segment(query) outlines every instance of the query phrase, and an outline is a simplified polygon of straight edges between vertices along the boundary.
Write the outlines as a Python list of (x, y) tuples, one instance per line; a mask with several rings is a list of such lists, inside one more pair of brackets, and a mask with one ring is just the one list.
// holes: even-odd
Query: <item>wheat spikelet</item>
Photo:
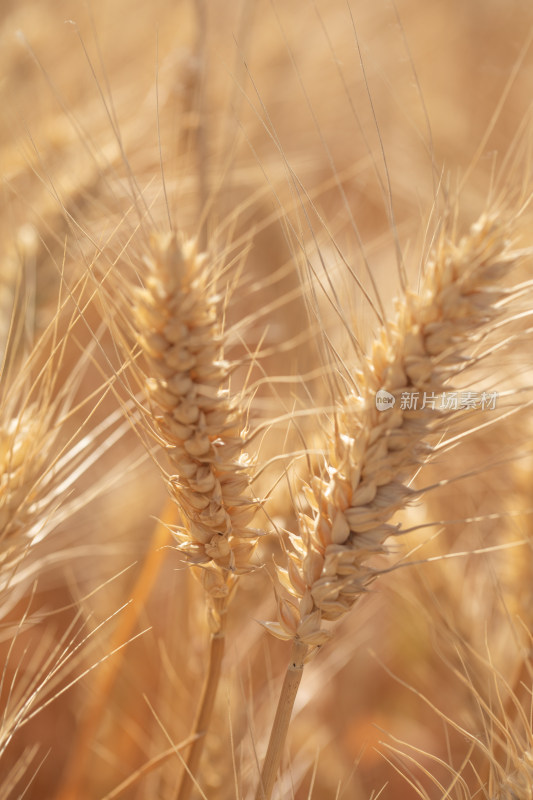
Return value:
[[(420, 292), (407, 292), (405, 298), (397, 302), (395, 320), (383, 327), (357, 379), (360, 393), (352, 392), (343, 398), (333, 426), (330, 453), (324, 477), (313, 477), (306, 493), (313, 513), (300, 515), (301, 534), (290, 537), (294, 547), (287, 570), (278, 570), (280, 582), (299, 602), (299, 606), (280, 598), (278, 605), (278, 623), (267, 623), (270, 631), (282, 639), (296, 639), (310, 646), (322, 645), (330, 634), (321, 628), (321, 620), (334, 620), (346, 613), (376, 575), (365, 563), (370, 555), (382, 551), (385, 540), (398, 530), (389, 520), (414, 496), (408, 484), (422, 460), (431, 454), (427, 440), (450, 416), (435, 406), (436, 394), (453, 386), (453, 378), (464, 368), (470, 342), (478, 342), (503, 313), (498, 303), (510, 293), (501, 282), (519, 258), (509, 242), (509, 223), (493, 215), (484, 215), (457, 245), (442, 232), (433, 257), (426, 270)], [(375, 400), (383, 390), (394, 398), (394, 406), (380, 412)], [(406, 399), (418, 392), (418, 408)]]

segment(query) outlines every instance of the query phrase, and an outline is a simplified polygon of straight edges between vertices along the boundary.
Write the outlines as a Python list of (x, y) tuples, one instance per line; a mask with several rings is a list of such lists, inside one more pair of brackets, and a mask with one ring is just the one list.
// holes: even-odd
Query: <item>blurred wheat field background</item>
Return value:
[[(291, 646), (273, 633), (302, 642), (306, 603), (314, 597), (305, 646), (320, 645), (304, 669), (273, 798), (477, 798), (519, 800), (533, 797), (531, 470), (531, 166), (532, 8), (529, 2), (406, 0), (371, 4), (360, 0), (159, 0), (149, 3), (4, 0), (0, 7), (2, 231), (0, 282), (0, 458), (0, 799), (177, 798), (208, 663), (210, 640), (224, 627), (225, 648), (214, 706), (190, 796), (218, 800), (255, 797)], [(496, 407), (402, 417), (413, 443), (391, 468), (390, 432), (373, 406), (382, 368), (389, 377), (414, 344), (417, 312), (429, 340), (443, 319), (445, 346), (433, 341), (427, 356), (442, 392), (497, 393)], [(200, 412), (161, 391), (173, 380), (158, 353), (174, 267), (181, 273), (171, 356), (204, 385)], [(363, 538), (342, 533), (342, 514), (360, 504), (338, 498), (346, 487), (366, 489), (372, 458), (388, 473), (361, 504), (384, 518)], [(310, 577), (323, 535), (338, 544), (335, 581), (322, 603)], [(199, 415), (222, 432), (209, 434), (210, 447), (229, 454), (224, 467), (202, 452), (184, 457), (182, 440)], [(208, 538), (199, 512), (217, 505), (234, 539)], [(361, 547), (354, 557), (363, 595), (352, 605), (345, 543)], [(487, 278), (456, 291), (455, 263), (465, 272), (487, 262)], [(199, 473), (186, 473), (193, 461), (207, 487), (213, 474), (232, 500), (201, 496)], [(363, 427), (352, 435), (366, 468), (343, 452), (354, 420)]]

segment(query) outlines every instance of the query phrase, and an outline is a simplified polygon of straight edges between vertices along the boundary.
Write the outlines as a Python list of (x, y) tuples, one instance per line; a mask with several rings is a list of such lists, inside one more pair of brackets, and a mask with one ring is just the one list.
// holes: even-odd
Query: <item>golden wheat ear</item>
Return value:
[[(418, 292), (409, 291), (396, 304), (396, 316), (379, 334), (356, 379), (358, 390), (341, 396), (331, 433), (324, 475), (311, 478), (306, 493), (312, 510), (300, 515), (301, 531), (290, 538), (294, 547), (288, 570), (279, 572), (281, 582), (299, 604), (288, 606), (281, 600), (278, 624), (268, 626), (280, 638), (299, 640), (310, 646), (320, 646), (327, 635), (320, 621), (337, 619), (349, 609), (376, 575), (373, 569), (365, 567), (365, 560), (382, 549), (386, 539), (398, 531), (390, 519), (415, 496), (409, 484), (420, 465), (431, 456), (430, 444), (468, 407), (454, 383), (459, 373), (464, 378), (474, 345), (478, 350), (496, 322), (513, 315), (512, 290), (509, 286), (509, 273), (520, 266), (529, 253), (513, 248), (510, 238), (512, 231), (509, 221), (485, 214), (457, 244), (443, 230)], [(477, 410), (491, 409), (496, 397), (484, 391), (476, 398)], [(453, 395), (454, 403), (442, 402)]]
[(145, 358), (148, 420), (165, 450), (172, 473), (166, 476), (169, 490), (179, 509), (183, 523), (175, 532), (179, 549), (195, 569), (210, 598), (210, 617), (214, 633), (219, 629), (221, 612), (233, 590), (237, 575), (248, 569), (258, 532), (248, 526), (258, 507), (251, 494), (251, 463), (245, 451), (247, 413), (242, 397), (230, 395), (230, 365), (223, 357), (224, 339), (221, 317), (221, 298), (215, 294), (214, 277), (207, 254), (198, 254), (194, 241), (185, 241), (174, 233), (152, 236), (146, 265), (148, 270), (145, 287), (135, 292), (134, 316), (140, 345)]
[(33, 343), (25, 341), (32, 326), (25, 318), (28, 311), (23, 298), (14, 303), (7, 339), (3, 343), (4, 357), (0, 373), (0, 603), (3, 611), (9, 601), (5, 592), (31, 580), (39, 571), (39, 556), (26, 560), (22, 571), (19, 566), (24, 556), (62, 524), (103, 491), (113, 485), (113, 477), (92, 469), (129, 429), (117, 412), (107, 415), (104, 409), (105, 398), (110, 391), (110, 382), (104, 378), (87, 396), (82, 393), (81, 386), (92, 366), (95, 350), (85, 314), (91, 300), (84, 294), (86, 286), (82, 283), (60, 297), (49, 324)]
[[(449, 230), (443, 230), (427, 266), (419, 292), (408, 292), (397, 302), (395, 318), (381, 329), (355, 380), (359, 391), (346, 391), (346, 386), (355, 385), (351, 375), (341, 382), (322, 475), (310, 476), (306, 493), (311, 511), (300, 514), (300, 531), (292, 533), (288, 569), (278, 568), (278, 620), (264, 624), (275, 636), (293, 642), (293, 651), (255, 800), (270, 799), (279, 764), (293, 704), (306, 659), (332, 635), (322, 622), (338, 619), (349, 610), (377, 575), (376, 569), (366, 564), (371, 556), (383, 550), (386, 539), (399, 531), (390, 519), (416, 495), (408, 485), (423, 462), (432, 455), (429, 446), (454, 418), (455, 411), (436, 407), (439, 393), (452, 391), (457, 374), (465, 372), (473, 341), (478, 348), (495, 323), (511, 313), (513, 290), (508, 288), (510, 271), (522, 264), (527, 254), (511, 246), (512, 223), (494, 214), (484, 214), (460, 241), (454, 241)], [(493, 398), (486, 397), (487, 408)]]

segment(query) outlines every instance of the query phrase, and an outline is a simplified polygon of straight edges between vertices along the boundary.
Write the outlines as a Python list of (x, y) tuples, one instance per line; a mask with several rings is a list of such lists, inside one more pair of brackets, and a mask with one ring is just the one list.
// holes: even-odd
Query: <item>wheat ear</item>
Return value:
[[(469, 339), (479, 342), (495, 320), (507, 311), (499, 303), (510, 291), (497, 283), (520, 258), (509, 243), (509, 222), (494, 215), (484, 215), (457, 244), (442, 231), (424, 275), (419, 293), (409, 292), (397, 303), (395, 319), (381, 330), (357, 377), (359, 392), (344, 393), (332, 426), (328, 460), (321, 476), (312, 477), (306, 492), (312, 512), (300, 514), (300, 532), (291, 536), (292, 546), (287, 569), (278, 568), (278, 621), (264, 624), (275, 636), (298, 644), (298, 659), (291, 658), (289, 669), (301, 678), (305, 660), (332, 635), (322, 627), (323, 621), (336, 620), (348, 611), (378, 573), (365, 563), (371, 555), (383, 551), (385, 539), (399, 531), (389, 520), (415, 496), (407, 484), (423, 460), (429, 456), (428, 439), (448, 418), (429, 406), (413, 410), (402, 402), (402, 394), (414, 392), (436, 393), (450, 387), (457, 372), (464, 369)], [(295, 693), (293, 683), (285, 684), (279, 701), (284, 713), (276, 718), (255, 800), (269, 800), (279, 766)], [(376, 395), (382, 389), (394, 397), (394, 405), (383, 412), (376, 408)], [(283, 588), (292, 598), (283, 597)]]
[(215, 293), (213, 266), (206, 254), (198, 254), (194, 240), (186, 241), (174, 233), (152, 236), (147, 265), (149, 272), (145, 288), (136, 291), (135, 317), (139, 341), (148, 365), (147, 387), (151, 417), (157, 438), (166, 451), (174, 474), (167, 476), (169, 490), (181, 513), (182, 525), (174, 532), (179, 546), (206, 591), (211, 637), (209, 665), (193, 732), (198, 735), (190, 750), (178, 796), (182, 800), (190, 795), (215, 697), (224, 649), (225, 615), (240, 573), (249, 569), (249, 560), (257, 541), (257, 532), (248, 526), (257, 510), (250, 489), (250, 460), (244, 452), (246, 412), (242, 402), (229, 395), (230, 364), (223, 360), (224, 337), (220, 320), (221, 300)]
[[(113, 482), (105, 473), (81, 490), (81, 479), (106, 451), (127, 432), (128, 426), (120, 414), (115, 412), (96, 424), (96, 415), (110, 388), (110, 381), (106, 380), (87, 397), (79, 399), (79, 387), (86, 374), (94, 352), (91, 344), (82, 346), (84, 358), (80, 358), (79, 329), (85, 324), (84, 313), (87, 303), (81, 282), (66, 299), (60, 298), (52, 320), (24, 356), (20, 331), (31, 326), (31, 320), (27, 319), (23, 291), (14, 308), (0, 373), (0, 613), (8, 608), (7, 591), (19, 587), (42, 569), (39, 558), (27, 560), (21, 570), (21, 562), (29, 551)], [(65, 365), (70, 357), (75, 364), (65, 376)]]

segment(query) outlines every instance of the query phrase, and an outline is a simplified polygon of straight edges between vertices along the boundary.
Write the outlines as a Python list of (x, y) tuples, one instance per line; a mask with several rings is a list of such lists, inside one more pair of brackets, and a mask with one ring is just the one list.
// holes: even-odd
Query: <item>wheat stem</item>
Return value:
[(305, 658), (309, 648), (304, 643), (294, 640), (291, 655), (281, 692), (260, 779), (256, 794), (255, 800), (270, 800), (282, 756), (294, 704), (303, 673)]
[(185, 768), (178, 791), (177, 800), (188, 800), (193, 786), (194, 777), (197, 773), (205, 739), (205, 735), (208, 731), (213, 709), (221, 672), (221, 668), (225, 647), (225, 623), (226, 617), (225, 613), (220, 613), (221, 622), (219, 630), (211, 635), (207, 670), (201, 695), (196, 718), (191, 735), (196, 737), (188, 754), (185, 764)]

